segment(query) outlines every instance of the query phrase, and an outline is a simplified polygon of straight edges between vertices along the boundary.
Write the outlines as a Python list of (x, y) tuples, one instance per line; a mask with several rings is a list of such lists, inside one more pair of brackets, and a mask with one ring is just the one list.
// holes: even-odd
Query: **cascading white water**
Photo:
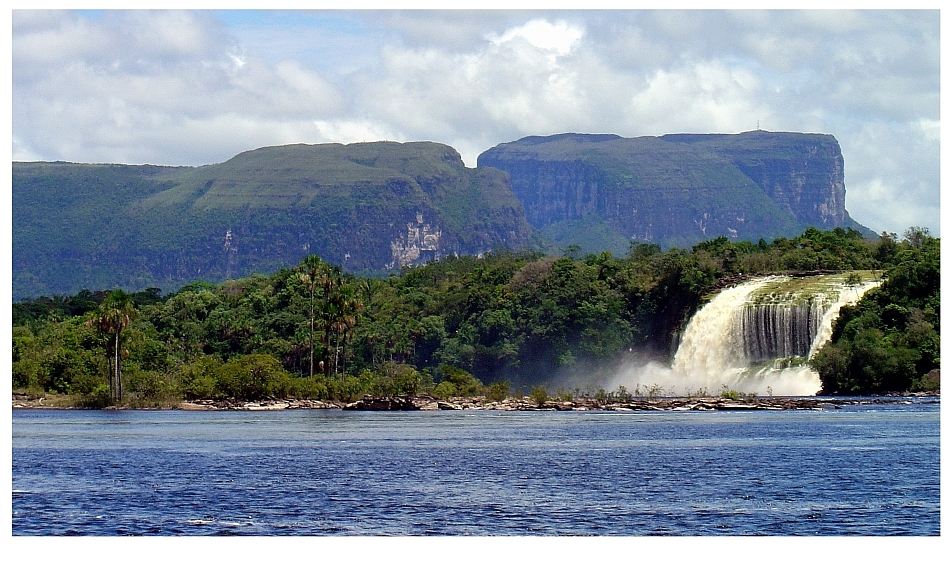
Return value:
[(672, 367), (674, 374), (680, 376), (695, 390), (703, 389), (717, 393), (720, 386), (731, 381), (745, 371), (747, 366), (743, 352), (743, 346), (736, 331), (739, 321), (737, 317), (753, 292), (774, 279), (764, 278), (744, 283), (722, 291), (696, 313), (690, 321), (681, 339)]
[(880, 284), (877, 280), (854, 286), (840, 281), (823, 284), (821, 291), (771, 291), (790, 281), (789, 277), (768, 277), (753, 280), (721, 292), (695, 314), (688, 324), (674, 359), (672, 370), (673, 377), (690, 392), (705, 391), (713, 395), (725, 388), (750, 393), (782, 395), (814, 395), (821, 387), (818, 374), (804, 363), (830, 338), (833, 323), (843, 306), (856, 302), (870, 289)]
[(875, 281), (866, 282), (856, 286), (847, 286), (839, 291), (838, 299), (825, 311), (808, 353), (809, 358), (815, 354), (821, 346), (831, 339), (834, 321), (836, 320), (840, 311), (844, 306), (855, 304), (862, 298), (865, 293), (878, 286), (882, 283), (879, 279)]

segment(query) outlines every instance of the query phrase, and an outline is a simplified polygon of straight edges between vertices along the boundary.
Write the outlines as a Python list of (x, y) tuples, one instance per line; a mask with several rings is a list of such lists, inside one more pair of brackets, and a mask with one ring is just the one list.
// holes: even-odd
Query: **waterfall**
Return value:
[(659, 377), (665, 392), (672, 394), (705, 392), (713, 396), (725, 388), (748, 393), (783, 395), (814, 395), (821, 387), (818, 374), (806, 365), (807, 361), (830, 337), (833, 323), (842, 307), (857, 301), (880, 281), (865, 282), (856, 286), (845, 283), (843, 274), (807, 278), (771, 277), (759, 278), (721, 291), (692, 317), (684, 332), (669, 374), (653, 374), (652, 379)]
[(745, 360), (751, 362), (760, 362), (774, 359), (807, 356), (811, 345), (817, 334), (823, 313), (827, 309), (826, 297), (816, 296), (799, 303), (745, 303), (740, 309), (737, 322), (738, 334), (742, 342)]
[(830, 340), (833, 329), (833, 325), (842, 307), (857, 303), (865, 293), (878, 286), (883, 282), (879, 280), (862, 283), (857, 286), (849, 286), (840, 290), (838, 299), (834, 302), (824, 314), (822, 318), (817, 332), (808, 352), (809, 358), (815, 354), (826, 342)]
[(673, 364), (673, 372), (684, 377), (704, 379), (702, 387), (718, 390), (722, 381), (738, 375), (746, 368), (743, 343), (738, 341), (737, 330), (738, 318), (751, 293), (772, 280), (768, 278), (763, 278), (744, 283), (722, 291), (696, 313), (690, 321), (681, 339)]

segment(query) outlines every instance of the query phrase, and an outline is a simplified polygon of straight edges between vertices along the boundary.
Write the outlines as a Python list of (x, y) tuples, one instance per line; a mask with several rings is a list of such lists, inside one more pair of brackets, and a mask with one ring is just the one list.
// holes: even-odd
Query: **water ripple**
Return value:
[(939, 535), (939, 406), (913, 404), (897, 412), (866, 412), (856, 408), (818, 413), (766, 413), (742, 417), (684, 413), (641, 416), (570, 413), (437, 413), (350, 415), (325, 411), (296, 411), (240, 417), (228, 413), (128, 412), (124, 413), (17, 411), (14, 419), (12, 518), (14, 535), (814, 535)]

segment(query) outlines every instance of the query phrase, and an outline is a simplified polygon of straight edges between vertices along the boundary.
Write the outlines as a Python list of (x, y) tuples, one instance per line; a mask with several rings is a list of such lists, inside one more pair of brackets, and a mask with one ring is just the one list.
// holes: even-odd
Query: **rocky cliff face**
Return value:
[(567, 134), (545, 137), (531, 137), (491, 148), (478, 158), (479, 167), (494, 167), (509, 173), (514, 193), (523, 201), (530, 223), (556, 239), (572, 239), (562, 228), (569, 226), (574, 233), (585, 231), (583, 227), (606, 223), (623, 242), (631, 239), (680, 246), (719, 236), (752, 240), (797, 234), (805, 227), (857, 226), (844, 209), (843, 158), (833, 136), (758, 131), (736, 135), (673, 135), (627, 139), (612, 135)]
[(497, 248), (526, 247), (533, 232), (501, 171), (466, 169), (457, 151), (440, 143), (382, 143), (297, 145), (247, 151), (221, 164), (192, 168), (33, 163), (14, 164), (14, 298), (91, 289), (159, 287), (169, 291), (196, 280), (218, 281), (293, 265), (313, 253), (352, 272), (374, 272), (417, 264), (451, 255), (473, 255)]
[(844, 161), (838, 142), (833, 136), (820, 134), (777, 133), (762, 131), (754, 131), (738, 135), (667, 135), (661, 139), (702, 147), (726, 158), (755, 183), (778, 205), (793, 216), (801, 225), (822, 228), (850, 226), (851, 220), (845, 208)]
[(432, 142), (298, 145), (263, 148), (243, 153), (224, 163), (194, 168), (53, 163), (13, 163), (13, 298), (112, 288), (141, 289), (152, 286), (169, 291), (196, 280), (217, 281), (292, 265), (314, 253), (350, 272), (381, 272), (454, 255), (475, 255), (499, 248), (519, 249), (535, 243), (534, 225), (549, 242), (559, 246), (578, 244), (588, 251), (613, 250), (624, 254), (631, 240), (683, 246), (719, 236), (752, 240), (798, 234), (805, 226), (863, 228), (850, 219), (844, 206), (843, 162), (838, 144), (830, 135), (756, 132), (735, 135), (673, 135), (627, 139), (614, 135), (563, 135), (527, 138), (495, 147), (479, 156), (479, 169), (465, 168), (456, 150)]

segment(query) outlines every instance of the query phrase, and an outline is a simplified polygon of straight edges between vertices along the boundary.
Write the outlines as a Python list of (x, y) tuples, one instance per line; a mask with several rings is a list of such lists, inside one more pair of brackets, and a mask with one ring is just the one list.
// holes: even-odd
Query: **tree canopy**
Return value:
[(72, 297), (44, 297), (16, 303), (13, 310), (13, 388), (75, 395), (83, 404), (100, 405), (128, 391), (128, 405), (176, 399), (297, 397), (351, 400), (372, 393), (500, 394), (501, 387), (527, 392), (562, 373), (593, 368), (632, 350), (659, 360), (670, 360), (678, 335), (695, 309), (722, 286), (753, 275), (794, 271), (884, 269), (886, 283), (853, 308), (843, 310), (831, 342), (814, 361), (827, 392), (881, 392), (918, 387), (939, 363), (939, 240), (919, 228), (870, 242), (854, 230), (808, 231), (795, 238), (753, 243), (717, 238), (686, 249), (662, 249), (649, 243), (633, 243), (624, 257), (605, 252), (579, 258), (531, 252), (501, 252), (446, 259), (383, 278), (356, 278), (312, 255), (294, 267), (213, 284), (197, 282), (165, 296), (155, 289), (134, 293), (84, 291)]

